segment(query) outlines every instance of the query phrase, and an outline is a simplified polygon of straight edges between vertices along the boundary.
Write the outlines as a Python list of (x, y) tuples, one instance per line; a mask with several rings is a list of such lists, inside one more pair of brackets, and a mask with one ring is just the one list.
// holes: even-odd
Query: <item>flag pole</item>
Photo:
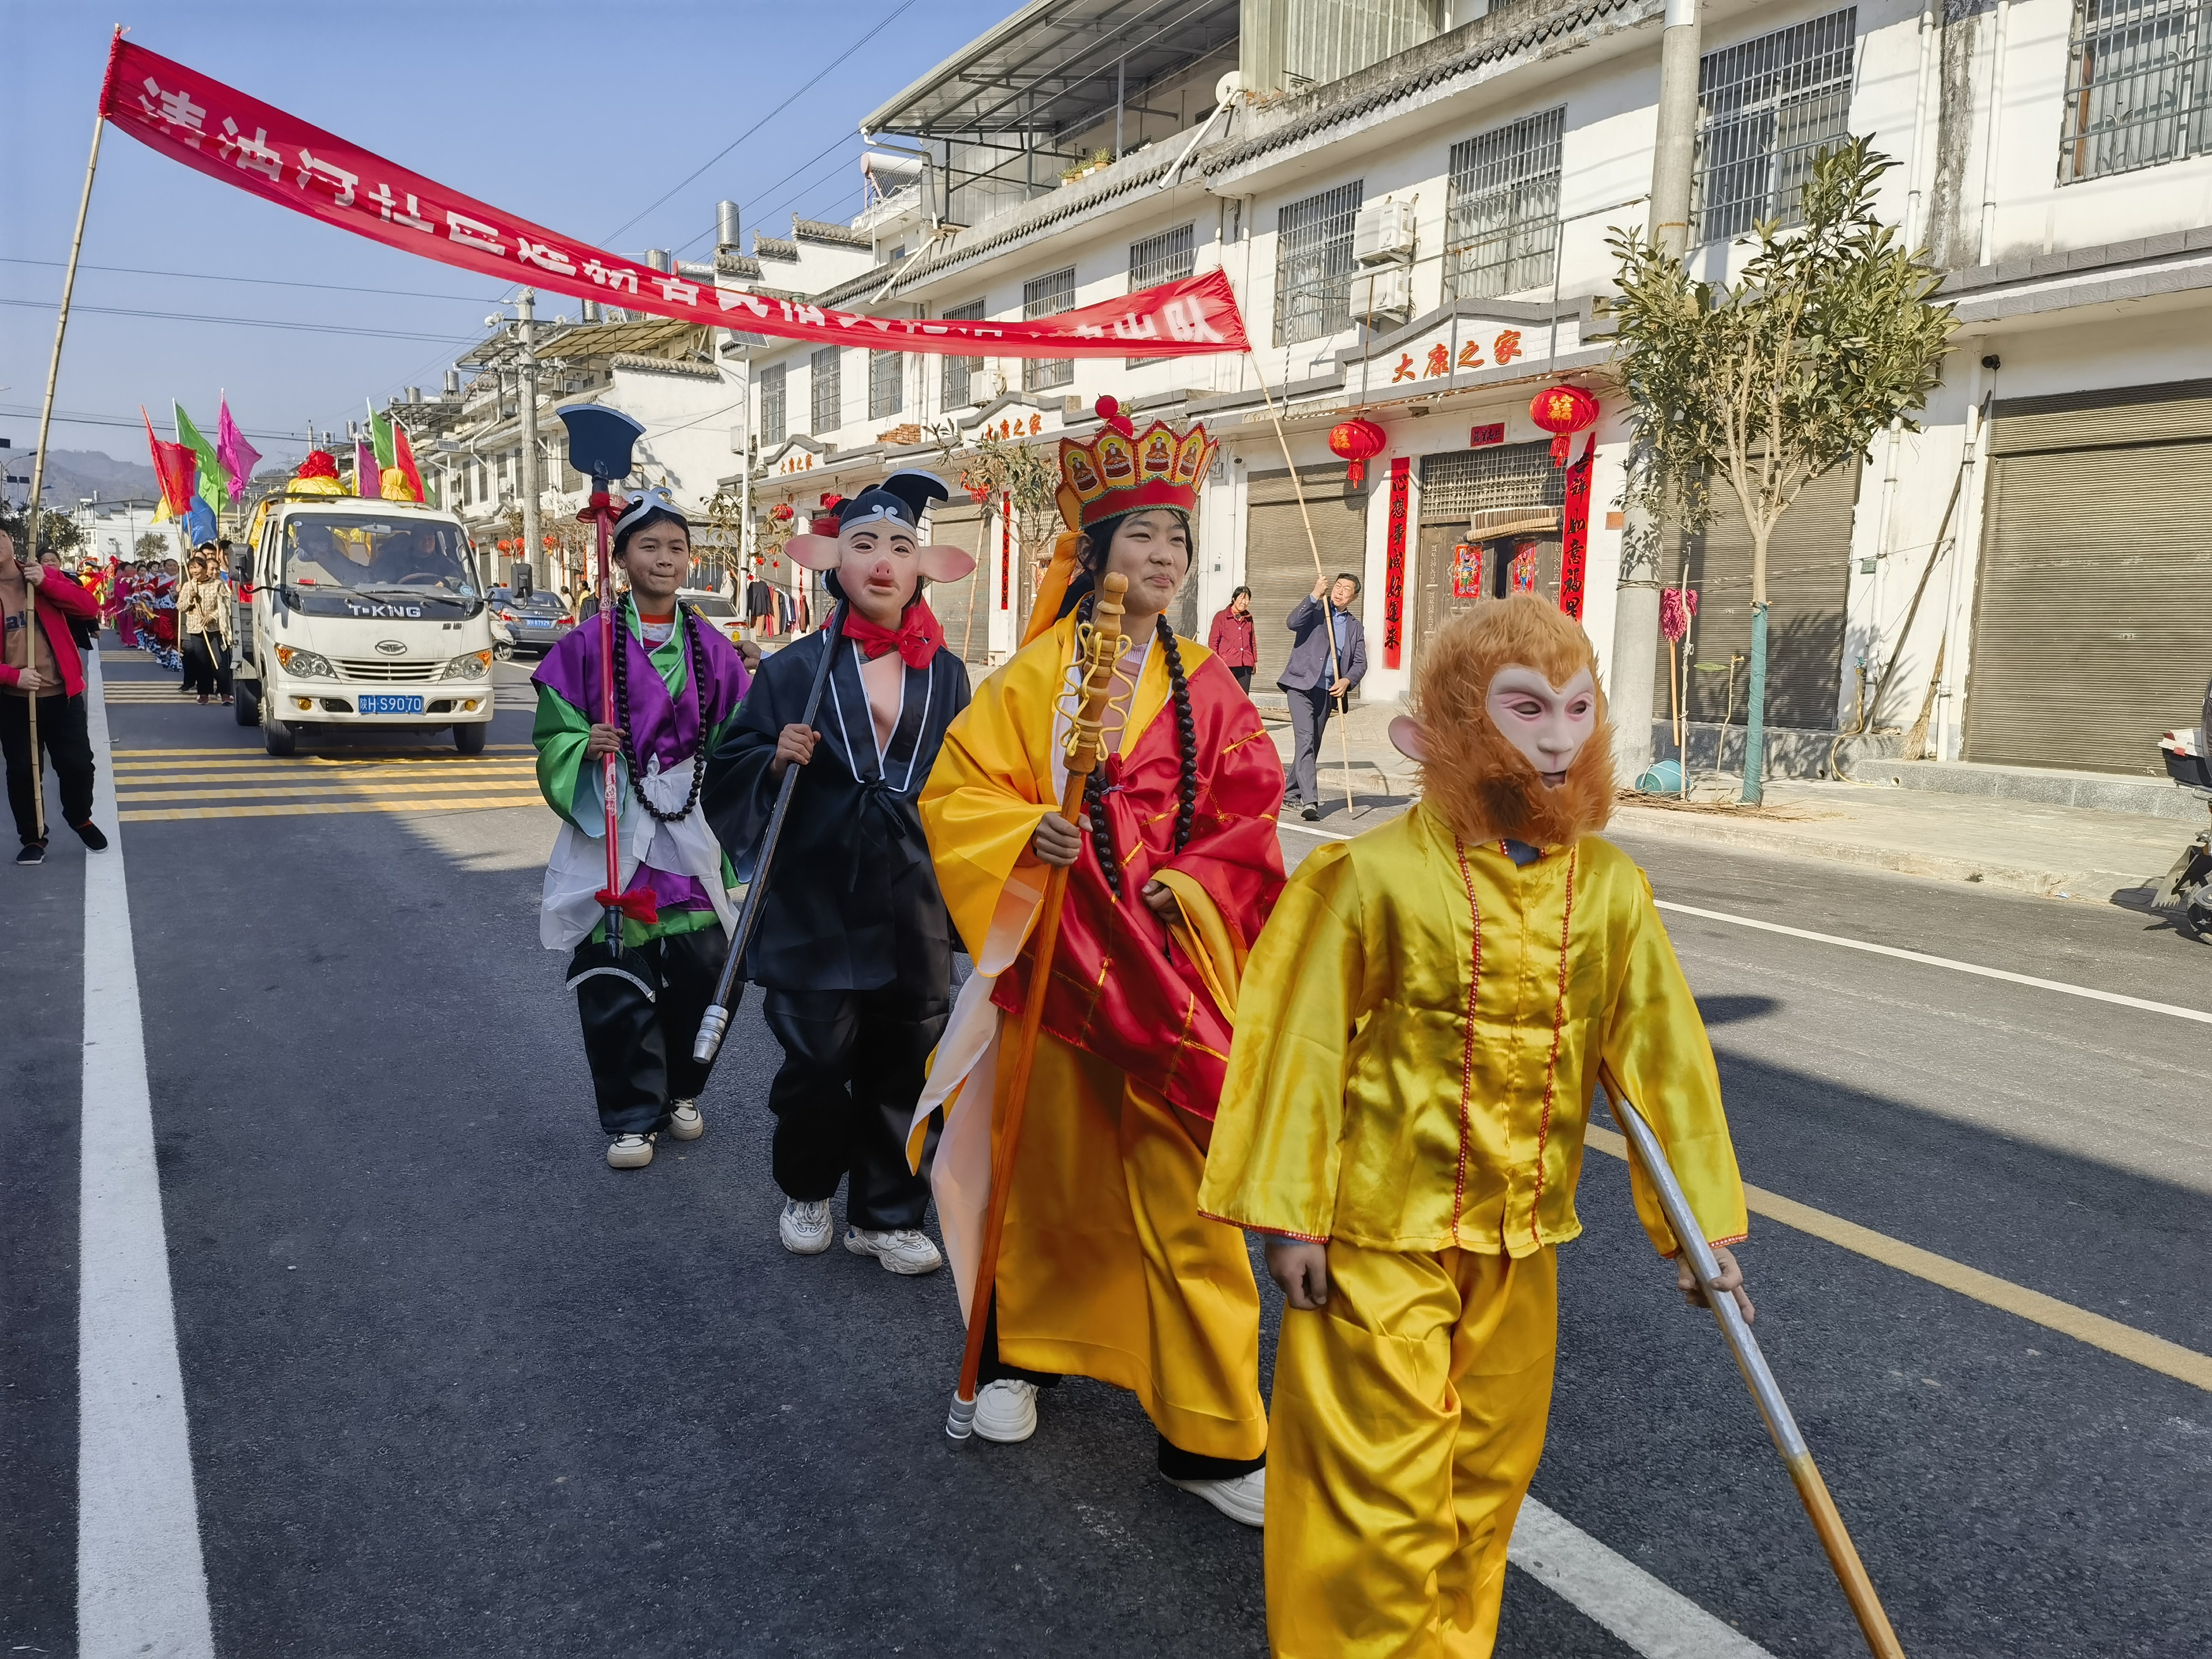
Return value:
[[(1267, 407), (1270, 421), (1282, 452), (1305, 530), (1318, 579), (1328, 580), (1320, 556), (1316, 536), (1290, 447), (1256, 351), (1247, 351)], [(1348, 747), (1348, 696), (1342, 720), (1339, 721), (1341, 764), (1348, 811), (1356, 811)], [(1332, 686), (1341, 676), (1332, 617), (1333, 593), (1324, 591), (1322, 619), (1328, 645), (1328, 659)], [(1316, 794), (1319, 791), (1318, 774), (1316, 780)]]
[[(65, 275), (40, 415), (27, 515), (26, 548), (18, 558), (27, 569), (38, 562), (43, 477), (60, 362), (105, 122), (106, 82), (104, 79)], [(36, 831), (42, 842), (46, 833), (42, 756), (38, 731), (38, 694), (26, 699)], [(37, 661), (36, 586), (26, 577), (27, 662)], [(117, 25), (112, 40), (108, 73), (111, 76), (123, 29)]]

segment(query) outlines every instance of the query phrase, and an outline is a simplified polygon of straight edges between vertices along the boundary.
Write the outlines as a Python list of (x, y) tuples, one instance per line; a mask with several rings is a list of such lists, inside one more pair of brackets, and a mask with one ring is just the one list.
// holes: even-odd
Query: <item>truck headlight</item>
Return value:
[(441, 678), (447, 679), (482, 679), (488, 672), (495, 653), (488, 649), (453, 658), (447, 664)]
[(289, 673), (299, 678), (338, 678), (328, 659), (315, 652), (279, 644), (276, 648), (280, 665)]

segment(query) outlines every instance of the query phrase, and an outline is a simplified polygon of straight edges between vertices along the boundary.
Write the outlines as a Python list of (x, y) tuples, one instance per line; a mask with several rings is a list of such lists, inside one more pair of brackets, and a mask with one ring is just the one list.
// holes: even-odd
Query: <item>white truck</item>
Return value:
[(361, 727), (451, 729), (459, 753), (482, 753), (493, 714), (494, 629), (477, 577), (472, 544), (451, 513), (410, 502), (296, 493), (296, 486), (258, 507), (234, 574), (238, 624), (234, 713), (240, 725), (261, 724), (270, 755), (292, 756), (307, 731)]

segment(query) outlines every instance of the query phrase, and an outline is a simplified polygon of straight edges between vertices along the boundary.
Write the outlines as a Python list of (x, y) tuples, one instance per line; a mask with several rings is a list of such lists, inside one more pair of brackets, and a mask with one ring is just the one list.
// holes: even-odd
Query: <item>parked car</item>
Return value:
[(742, 643), (743, 620), (730, 599), (714, 590), (684, 588), (678, 591), (677, 597), (679, 602), (697, 611), (702, 617), (721, 630), (732, 643)]
[(545, 653), (573, 629), (575, 623), (566, 605), (556, 594), (538, 591), (526, 598), (517, 598), (510, 588), (503, 586), (492, 588), (489, 597), (494, 616), (513, 635), (516, 652)]

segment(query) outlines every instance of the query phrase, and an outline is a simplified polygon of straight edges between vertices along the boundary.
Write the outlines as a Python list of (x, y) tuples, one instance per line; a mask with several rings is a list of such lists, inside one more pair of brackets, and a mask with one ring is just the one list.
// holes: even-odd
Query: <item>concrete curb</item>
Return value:
[(1782, 832), (1761, 826), (1716, 822), (1668, 811), (1620, 806), (1614, 810), (1613, 825), (1628, 834), (1741, 847), (1782, 856), (1844, 863), (2045, 896), (2106, 902), (2136, 889), (2148, 888), (2162, 878), (2163, 873), (2136, 876), (2102, 871), (2055, 871)]

